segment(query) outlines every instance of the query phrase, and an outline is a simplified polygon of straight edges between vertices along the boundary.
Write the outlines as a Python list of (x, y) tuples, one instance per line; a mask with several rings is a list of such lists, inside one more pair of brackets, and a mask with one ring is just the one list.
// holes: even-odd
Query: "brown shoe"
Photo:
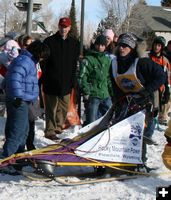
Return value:
[(59, 140), (59, 139), (54, 132), (54, 134), (50, 133), (52, 134), (45, 134), (45, 138), (55, 141), (55, 140)]
[(56, 130), (55, 129), (55, 134), (62, 134), (62, 131)]

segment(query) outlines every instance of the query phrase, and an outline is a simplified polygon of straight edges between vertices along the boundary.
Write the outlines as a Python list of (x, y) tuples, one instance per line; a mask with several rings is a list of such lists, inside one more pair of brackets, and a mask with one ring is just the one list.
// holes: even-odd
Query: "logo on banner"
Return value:
[(139, 145), (142, 137), (141, 138), (142, 128), (139, 124), (135, 125), (136, 126), (132, 125), (131, 128), (131, 132), (129, 137), (132, 144), (135, 146)]

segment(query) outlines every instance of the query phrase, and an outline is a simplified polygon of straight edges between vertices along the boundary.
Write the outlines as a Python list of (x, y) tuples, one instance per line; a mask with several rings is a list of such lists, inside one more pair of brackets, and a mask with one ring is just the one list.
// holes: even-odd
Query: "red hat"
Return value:
[(60, 18), (59, 23), (60, 26), (64, 26), (67, 27), (71, 25), (71, 21), (70, 18), (66, 17), (62, 17), (64, 18)]

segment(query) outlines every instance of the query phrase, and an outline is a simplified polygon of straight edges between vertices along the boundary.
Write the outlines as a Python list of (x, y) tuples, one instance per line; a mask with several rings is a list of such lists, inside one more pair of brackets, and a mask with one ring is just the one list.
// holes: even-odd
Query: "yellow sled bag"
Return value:
[(171, 144), (166, 144), (164, 150), (163, 154), (162, 155), (163, 162), (166, 167), (171, 170)]

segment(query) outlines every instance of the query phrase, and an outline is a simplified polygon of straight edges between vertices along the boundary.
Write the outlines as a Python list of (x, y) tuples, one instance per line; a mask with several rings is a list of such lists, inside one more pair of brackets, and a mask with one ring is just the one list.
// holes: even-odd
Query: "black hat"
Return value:
[(156, 38), (155, 36), (153, 43), (159, 44), (158, 43), (162, 45), (164, 47), (166, 44), (166, 39), (162, 36), (157, 36)]
[(96, 39), (94, 44), (97, 45), (105, 45), (106, 46), (107, 45), (107, 41), (106, 36), (103, 35), (99, 35)]

